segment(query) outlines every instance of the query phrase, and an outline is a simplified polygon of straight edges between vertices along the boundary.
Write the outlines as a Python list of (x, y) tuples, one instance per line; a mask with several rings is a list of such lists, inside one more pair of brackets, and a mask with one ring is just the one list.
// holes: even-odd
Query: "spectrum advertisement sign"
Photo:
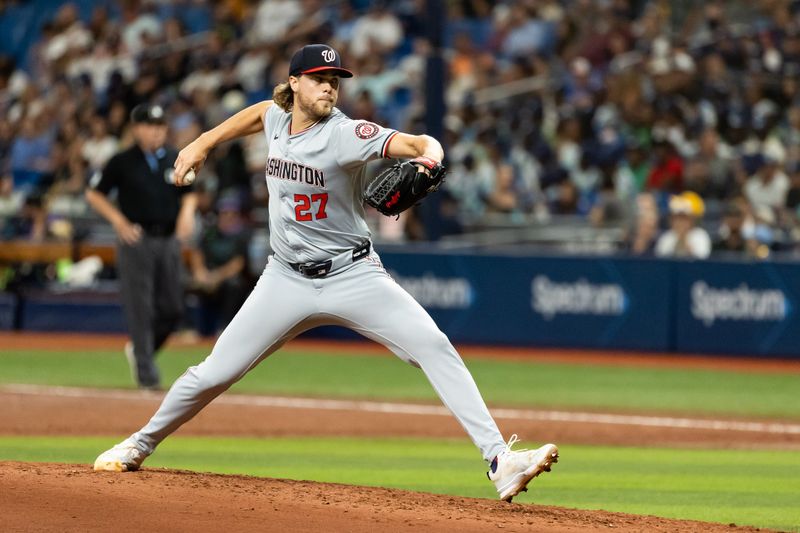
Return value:
[(382, 252), (381, 257), (391, 276), (421, 303), (453, 341), (466, 343), (642, 349), (665, 351), (669, 348), (669, 264), (655, 261), (596, 258), (489, 256), (454, 254), (397, 254)]
[(788, 355), (800, 353), (800, 321), (796, 312), (800, 290), (800, 266), (788, 263), (743, 263), (700, 262), (678, 264), (676, 314), (676, 347), (679, 351)]

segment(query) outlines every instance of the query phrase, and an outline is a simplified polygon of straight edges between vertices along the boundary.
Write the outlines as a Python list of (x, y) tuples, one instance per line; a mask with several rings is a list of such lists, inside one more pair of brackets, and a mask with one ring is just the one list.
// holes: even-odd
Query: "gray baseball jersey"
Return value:
[[(488, 462), (507, 447), (473, 380), (454, 347), (424, 309), (388, 275), (375, 251), (357, 257), (353, 251), (369, 237), (362, 202), (366, 161), (386, 156), (387, 146), (396, 132), (368, 122), (351, 120), (335, 108), (329, 117), (301, 132), (290, 135), (291, 116), (273, 104), (264, 117), (269, 147), (265, 173), (270, 195), (271, 246), (275, 252), (250, 296), (219, 338), (211, 354), (200, 364), (190, 368), (177, 380), (148, 424), (131, 437), (139, 448), (149, 454), (166, 437), (265, 358), (301, 332), (322, 325), (346, 326), (387, 347), (403, 360), (422, 369), (445, 405), (451, 410)], [(309, 277), (287, 263), (328, 262), (333, 264), (323, 277)], [(344, 257), (344, 263), (336, 265), (336, 259)]]
[(264, 123), (268, 142), (268, 156), (266, 164), (266, 178), (269, 194), (270, 244), (277, 256), (290, 263), (303, 263), (323, 260), (353, 248), (364, 242), (370, 235), (364, 216), (362, 194), (366, 184), (365, 163), (384, 156), (390, 141), (397, 132), (366, 121), (350, 119), (336, 107), (327, 118), (302, 131), (290, 135), (291, 114), (284, 111), (275, 104), (266, 111)]

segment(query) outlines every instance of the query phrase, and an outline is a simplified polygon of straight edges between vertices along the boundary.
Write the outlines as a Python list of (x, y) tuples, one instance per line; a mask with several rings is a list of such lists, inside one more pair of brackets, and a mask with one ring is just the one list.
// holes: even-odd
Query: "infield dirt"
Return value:
[(388, 489), (155, 469), (123, 474), (93, 472), (88, 465), (0, 462), (0, 493), (4, 495), (3, 530), (8, 532), (37, 531), (194, 531), (276, 531), (310, 532), (329, 531), (370, 532), (424, 531), (428, 532), (529, 531), (571, 532), (593, 530), (609, 530), (625, 532), (712, 532), (757, 531), (751, 528), (736, 528), (726, 525), (604, 512), (567, 509), (546, 506), (507, 504), (497, 501), (435, 495)]
[[(384, 532), (407, 531), (448, 532), (496, 531), (574, 531), (607, 530), (627, 532), (721, 532), (734, 530), (731, 526), (597, 511), (576, 510), (526, 504), (505, 504), (498, 501), (433, 495), (390, 489), (153, 469), (121, 474), (92, 472), (90, 465), (0, 462), (0, 492), (3, 496), (3, 531), (315, 531)], [(322, 411), (211, 404), (177, 434), (261, 436), (297, 435), (464, 436), (458, 424), (442, 417), (401, 414)], [(158, 405), (160, 395), (151, 393), (124, 399), (98, 401), (88, 398), (0, 393), (0, 433), (37, 435), (118, 434), (122, 437), (143, 424)], [(631, 427), (544, 422), (500, 420), (500, 425), (528, 436), (547, 435), (557, 442), (621, 444), (736, 447), (799, 447), (800, 435), (770, 435), (743, 432)], [(755, 531), (751, 528), (738, 528), (734, 531)]]
[[(505, 504), (498, 501), (416, 493), (400, 490), (155, 469), (123, 474), (94, 473), (89, 465), (0, 462), (0, 530), (5, 531), (225, 531), (343, 531), (362, 532), (385, 531), (467, 532), (478, 531), (585, 531), (590, 530), (695, 532), (756, 531), (727, 525), (526, 504)], [(467, 437), (452, 418), (412, 414), (341, 411), (240, 405), (212, 404), (177, 432), (186, 435), (270, 436), (322, 435), (424, 437)], [(42, 391), (32, 394), (0, 390), (0, 435), (127, 435), (145, 423), (160, 403), (161, 394), (129, 392), (128, 397), (96, 399), (90, 394), (73, 397)], [(800, 434), (735, 431), (505, 419), (497, 419), (503, 433), (517, 432), (531, 444), (538, 438), (573, 444), (652, 445), (700, 447), (800, 449)], [(797, 372), (794, 364), (779, 363), (757, 368), (763, 371)], [(110, 345), (119, 342), (118, 338), (102, 341)]]
[[(208, 406), (177, 431), (176, 435), (248, 436), (336, 436), (466, 438), (464, 431), (452, 417), (399, 413), (383, 413), (354, 410), (326, 410), (298, 407), (288, 408), (224, 403), (224, 397)], [(111, 397), (112, 391), (94, 391), (90, 389), (68, 389), (69, 393), (84, 395), (76, 397), (64, 395), (62, 389), (37, 389), (35, 395), (11, 392), (0, 385), (0, 435), (118, 435), (122, 438), (144, 425), (159, 406), (163, 393), (120, 391), (120, 397)], [(498, 426), (505, 435), (517, 433), (531, 445), (543, 438), (559, 443), (604, 445), (780, 449), (800, 449), (800, 433), (782, 433), (641, 426), (582, 422), (529, 420), (497, 417)]]

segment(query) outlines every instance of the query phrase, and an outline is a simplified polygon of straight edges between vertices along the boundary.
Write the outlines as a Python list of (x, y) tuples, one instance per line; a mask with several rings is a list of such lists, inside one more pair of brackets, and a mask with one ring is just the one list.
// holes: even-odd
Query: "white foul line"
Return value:
[[(594, 413), (500, 408), (491, 409), (493, 417), (500, 419), (551, 421), (668, 428), (752, 432), (800, 435), (800, 424), (738, 421)], [(441, 406), (403, 403), (303, 398), (228, 394), (213, 400), (216, 404), (250, 406), (366, 412), (437, 416), (451, 416), (450, 411)], [(144, 391), (108, 390), (71, 387), (54, 387), (34, 385), (0, 385), (0, 392), (16, 394), (79, 398), (125, 400), (157, 400), (163, 397), (162, 393)]]

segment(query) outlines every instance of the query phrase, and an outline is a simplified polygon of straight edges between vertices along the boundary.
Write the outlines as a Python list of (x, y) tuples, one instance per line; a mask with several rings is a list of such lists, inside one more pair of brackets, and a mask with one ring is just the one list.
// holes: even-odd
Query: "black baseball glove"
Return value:
[[(396, 163), (379, 174), (367, 187), (364, 196), (365, 202), (387, 216), (395, 216), (409, 208), (437, 189), (443, 181), (446, 173), (445, 167), (439, 163), (426, 157), (419, 157), (415, 159)], [(419, 170), (421, 165), (425, 170)]]

